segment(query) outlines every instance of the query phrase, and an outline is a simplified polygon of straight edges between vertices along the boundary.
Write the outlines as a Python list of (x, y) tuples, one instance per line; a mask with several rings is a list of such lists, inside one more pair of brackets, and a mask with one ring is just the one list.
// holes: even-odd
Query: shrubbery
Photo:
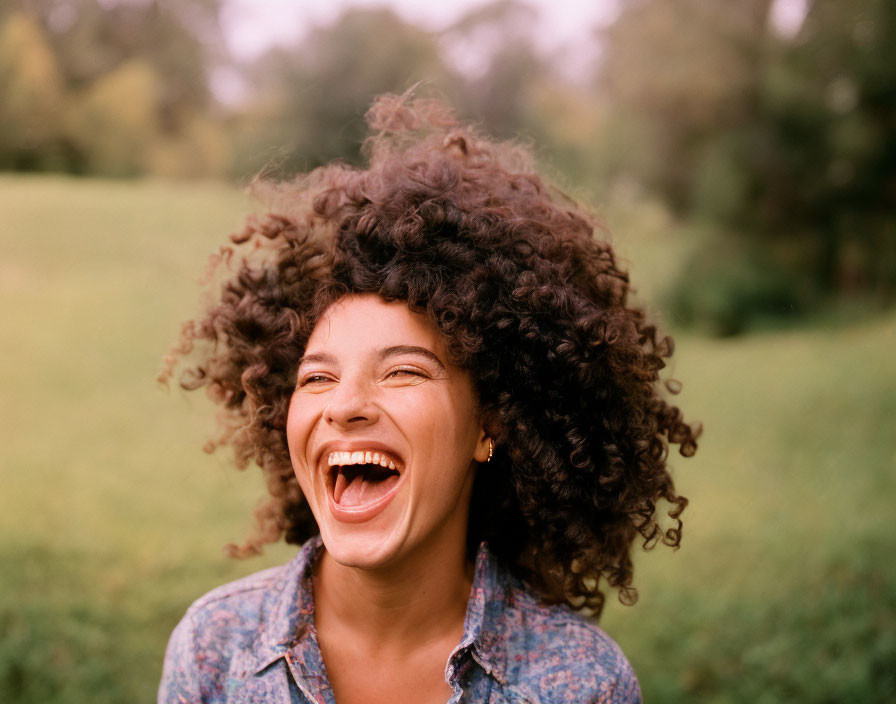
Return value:
[(768, 324), (778, 325), (798, 319), (808, 310), (815, 297), (810, 279), (784, 267), (766, 252), (747, 245), (733, 238), (714, 238), (703, 247), (694, 250), (686, 260), (668, 296), (668, 306), (673, 321), (678, 325), (697, 328), (712, 335), (724, 337), (740, 334), (757, 325)]

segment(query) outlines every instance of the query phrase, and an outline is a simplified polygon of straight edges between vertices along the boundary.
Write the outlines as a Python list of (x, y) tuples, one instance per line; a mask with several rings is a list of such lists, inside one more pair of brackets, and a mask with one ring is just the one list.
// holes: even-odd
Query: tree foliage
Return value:
[(90, 85), (76, 104), (71, 122), (72, 138), (78, 150), (86, 156), (86, 169), (92, 173), (114, 176), (131, 176), (145, 171), (148, 150), (159, 130), (157, 108), (161, 91), (161, 80), (148, 62), (136, 59), (119, 66)]
[[(288, 173), (310, 168), (336, 158), (352, 163), (361, 159), (361, 145), (365, 132), (363, 116), (375, 96), (386, 92), (401, 93), (414, 86), (417, 92), (444, 96), (462, 112), (477, 119), (489, 133), (511, 138), (538, 132), (544, 127), (535, 111), (535, 94), (552, 73), (549, 62), (538, 53), (533, 42), (533, 10), (517, 0), (499, 0), (468, 12), (443, 32), (426, 31), (402, 19), (390, 9), (349, 9), (331, 23), (314, 29), (298, 47), (270, 51), (248, 70), (254, 94), (247, 112), (238, 119), (235, 172), (242, 177), (261, 168)], [(476, 54), (482, 66), (463, 72), (451, 58), (463, 52)]]
[(816, 284), (827, 291), (870, 291), (889, 298), (896, 293), (896, 61), (896, 6), (884, 0), (856, 0), (847, 4), (833, 0), (816, 0), (796, 41), (773, 46), (771, 63), (763, 77), (756, 124), (742, 139), (747, 145), (731, 155), (731, 168), (743, 171), (748, 196), (732, 209), (728, 220), (743, 223), (748, 230), (767, 237), (783, 236), (798, 241), (808, 272)]
[[(522, 0), (492, 0), (472, 9), (442, 31), (422, 29), (387, 8), (349, 8), (329, 23), (313, 28), (293, 47), (272, 49), (252, 63), (239, 64), (226, 54), (218, 16), (224, 0), (8, 0), (0, 9), (0, 169), (61, 170), (118, 176), (149, 174), (181, 177), (230, 176), (243, 181), (258, 172), (292, 174), (334, 159), (360, 160), (364, 113), (376, 94), (409, 90), (442, 96), (491, 134), (533, 142), (561, 180), (605, 203), (616, 193), (642, 193), (652, 202), (659, 201), (701, 238), (672, 297), (679, 321), (708, 320), (716, 332), (739, 332), (757, 317), (791, 315), (833, 297), (866, 296), (885, 302), (896, 299), (896, 6), (888, 0), (807, 0), (808, 14), (796, 33), (781, 33), (769, 19), (779, 0), (618, 0), (618, 15), (594, 36), (602, 52), (590, 83), (564, 77), (560, 60), (541, 49), (539, 15)], [(212, 70), (225, 66), (244, 81), (247, 97), (237, 104), (220, 104), (210, 87)]]
[(710, 229), (715, 235), (697, 250), (674, 294), (680, 319), (710, 319), (718, 332), (739, 332), (756, 317), (790, 315), (833, 295), (871, 295), (884, 302), (896, 296), (896, 131), (896, 8), (884, 0), (814, 0), (797, 35), (784, 37), (769, 23), (769, 0), (751, 0), (733, 5), (723, 0), (630, 0), (607, 34), (607, 53), (600, 81), (614, 103), (613, 117), (629, 144), (642, 143), (646, 158), (628, 160), (623, 149), (615, 173), (629, 174), (650, 191), (660, 193), (680, 216)]
[(0, 17), (0, 84), (6, 105), (0, 107), (3, 135), (0, 139), (0, 166), (17, 169), (56, 169), (112, 175), (131, 175), (150, 172), (160, 163), (168, 164), (163, 171), (201, 176), (220, 171), (222, 159), (203, 148), (198, 159), (194, 149), (179, 148), (178, 164), (172, 164), (173, 152), (169, 147), (167, 160), (154, 157), (155, 148), (180, 143), (189, 135), (214, 132), (213, 103), (209, 87), (210, 45), (221, 34), (217, 24), (218, 0), (153, 0), (112, 4), (91, 0), (12, 0)]
[(404, 21), (389, 9), (350, 9), (334, 23), (316, 29), (297, 48), (272, 50), (250, 69), (251, 83), (256, 87), (255, 102), (240, 121), (237, 144), (238, 154), (236, 170), (244, 175), (263, 167), (275, 167), (287, 171), (306, 170), (333, 159), (355, 162), (360, 158), (360, 148), (365, 132), (363, 116), (375, 96), (387, 92), (402, 92), (420, 81), (451, 88), (454, 77), (441, 57), (433, 35)]
[(21, 12), (11, 12), (0, 27), (0, 143), (0, 167), (10, 169), (51, 168), (59, 165), (59, 140), (64, 118), (63, 81), (55, 57), (39, 24), (30, 16)]

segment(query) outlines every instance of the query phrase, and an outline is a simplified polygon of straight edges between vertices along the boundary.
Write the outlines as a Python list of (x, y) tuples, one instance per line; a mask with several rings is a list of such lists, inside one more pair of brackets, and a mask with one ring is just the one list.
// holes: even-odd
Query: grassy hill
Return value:
[[(255, 561), (233, 562), (221, 556), (220, 545), (243, 537), (263, 486), (254, 472), (236, 473), (223, 457), (208, 457), (199, 448), (212, 423), (208, 403), (154, 383), (161, 357), (198, 301), (198, 280), (207, 254), (240, 223), (250, 206), (244, 196), (227, 186), (0, 177), (0, 561), (0, 702), (133, 702), (154, 700), (166, 639), (189, 602), (215, 585), (288, 558), (295, 550), (281, 545)], [(685, 383), (680, 405), (707, 428), (695, 459), (672, 459), (678, 486), (690, 499), (682, 548), (637, 555), (636, 581), (642, 599), (629, 609), (611, 599), (602, 624), (630, 656), (649, 702), (885, 701), (896, 692), (896, 572), (893, 501), (896, 496), (896, 314), (857, 322), (714, 341), (680, 334), (672, 375)], [(680, 261), (683, 243), (661, 233), (647, 208), (643, 217), (614, 215), (623, 226), (615, 235), (619, 249), (632, 260), (633, 278), (646, 271), (654, 284), (668, 262)], [(641, 288), (661, 314), (658, 286)]]

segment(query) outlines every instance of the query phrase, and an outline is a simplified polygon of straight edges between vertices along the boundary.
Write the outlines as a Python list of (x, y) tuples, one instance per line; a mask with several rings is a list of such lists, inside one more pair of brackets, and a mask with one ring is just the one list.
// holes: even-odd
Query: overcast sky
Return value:
[[(331, 24), (348, 6), (388, 7), (410, 22), (433, 31), (443, 30), (472, 8), (486, 4), (486, 0), (225, 0), (221, 21), (230, 51), (238, 61), (252, 60), (272, 46), (295, 46), (313, 26)], [(557, 64), (565, 68), (568, 76), (573, 78), (582, 74), (596, 60), (598, 48), (592, 37), (595, 27), (611, 23), (617, 10), (617, 0), (525, 0), (536, 11), (538, 31), (534, 34), (542, 51), (561, 57)], [(775, 0), (771, 19), (777, 30), (786, 35), (796, 32), (804, 19), (810, 0)], [(228, 102), (239, 100), (245, 89), (237, 75), (224, 70), (213, 75), (213, 89), (218, 96)], [(452, 56), (460, 69), (475, 73), (478, 58), (475, 51), (465, 46), (463, 54)]]
[[(313, 27), (330, 23), (349, 7), (389, 7), (406, 20), (431, 31), (443, 30), (471, 9), (486, 4), (488, 0), (331, 0), (225, 0), (221, 21), (230, 51), (238, 61), (252, 60), (273, 46), (295, 46)], [(565, 67), (570, 78), (582, 75), (585, 69), (593, 65), (598, 49), (591, 35), (596, 25), (609, 23), (614, 16), (616, 0), (526, 0), (537, 13), (537, 41), (541, 50), (561, 57), (560, 65)], [(223, 102), (238, 103), (245, 95), (246, 87), (237, 73), (222, 69), (212, 74), (212, 89)], [(483, 62), (473, 47), (464, 46), (461, 52), (448, 53), (460, 69), (473, 74)]]
[[(485, 4), (484, 0), (378, 0), (260, 0), (227, 0), (222, 20), (230, 48), (238, 59), (252, 59), (273, 44), (290, 45), (300, 39), (312, 25), (332, 22), (345, 8), (353, 6), (378, 7), (390, 7), (407, 20), (431, 30), (443, 29), (470, 9)], [(609, 20), (613, 15), (616, 0), (527, 0), (539, 13), (538, 23), (544, 49), (553, 50), (567, 43), (577, 43), (588, 38), (590, 30), (596, 23)]]
[[(253, 59), (272, 45), (294, 45), (313, 25), (330, 23), (349, 6), (378, 7), (390, 7), (407, 20), (431, 30), (443, 29), (470, 9), (486, 4), (486, 0), (226, 0), (222, 19), (230, 48), (238, 59)], [(554, 51), (565, 45), (584, 43), (595, 26), (611, 21), (616, 11), (617, 0), (526, 0), (538, 13), (538, 34), (543, 50)], [(775, 0), (771, 18), (779, 30), (786, 34), (798, 28), (806, 12), (808, 0)]]

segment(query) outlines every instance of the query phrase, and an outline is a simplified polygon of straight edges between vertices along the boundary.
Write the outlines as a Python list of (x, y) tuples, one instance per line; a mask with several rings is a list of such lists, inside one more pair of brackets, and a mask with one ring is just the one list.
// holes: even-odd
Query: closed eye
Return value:
[(311, 385), (329, 382), (333, 380), (328, 376), (320, 374), (313, 374), (308, 376), (301, 379), (299, 383), (299, 387), (304, 387), (308, 385)]
[(398, 380), (407, 379), (415, 379), (424, 380), (429, 378), (429, 374), (421, 370), (414, 368), (400, 368), (391, 370), (385, 375), (385, 379), (394, 379)]

